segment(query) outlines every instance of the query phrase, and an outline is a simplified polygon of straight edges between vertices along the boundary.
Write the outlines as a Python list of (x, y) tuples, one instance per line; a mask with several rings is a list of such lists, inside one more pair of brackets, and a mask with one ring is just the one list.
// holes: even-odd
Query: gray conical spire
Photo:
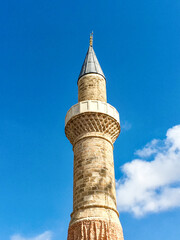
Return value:
[(99, 74), (105, 78), (104, 74), (99, 63), (95, 53), (93, 49), (92, 42), (92, 33), (90, 39), (90, 44), (85, 58), (84, 62), (82, 66), (81, 71), (79, 75), (79, 78), (78, 79), (82, 77), (82, 76), (86, 74), (91, 73)]

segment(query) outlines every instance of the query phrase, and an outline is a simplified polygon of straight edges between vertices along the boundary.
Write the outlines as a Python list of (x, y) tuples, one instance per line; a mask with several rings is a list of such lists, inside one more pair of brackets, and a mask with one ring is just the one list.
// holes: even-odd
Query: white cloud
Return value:
[(132, 128), (132, 124), (127, 121), (122, 121), (121, 124), (121, 128), (125, 130), (126, 131), (130, 130)]
[(29, 237), (31, 238), (21, 236), (20, 234), (16, 234), (12, 236), (11, 236), (10, 240), (51, 240), (52, 238), (52, 232), (48, 231), (45, 231), (45, 232), (41, 234), (34, 237)]
[(117, 181), (117, 200), (118, 208), (122, 213), (122, 211), (131, 212), (136, 216), (142, 216), (148, 213), (153, 212), (165, 211), (171, 208), (178, 207), (180, 206), (180, 124), (169, 129), (166, 134), (166, 138), (163, 140), (154, 139), (149, 143), (142, 149), (135, 152), (138, 157), (130, 162), (123, 165), (121, 169), (125, 177)]

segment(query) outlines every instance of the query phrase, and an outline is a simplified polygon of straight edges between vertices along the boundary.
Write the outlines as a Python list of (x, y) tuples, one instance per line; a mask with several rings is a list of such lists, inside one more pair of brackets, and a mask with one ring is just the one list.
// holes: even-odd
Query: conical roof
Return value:
[(79, 75), (79, 76), (78, 80), (79, 79), (84, 75), (91, 73), (99, 74), (105, 78), (104, 74), (99, 63), (93, 48), (91, 43), (90, 45), (87, 52), (84, 62), (82, 66), (81, 71)]

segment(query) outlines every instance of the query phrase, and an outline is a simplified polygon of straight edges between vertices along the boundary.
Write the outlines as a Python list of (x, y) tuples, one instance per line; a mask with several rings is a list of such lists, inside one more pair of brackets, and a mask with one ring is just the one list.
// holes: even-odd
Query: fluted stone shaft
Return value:
[(113, 144), (120, 132), (119, 114), (116, 109), (107, 103), (106, 90), (106, 81), (104, 77), (99, 74), (88, 73), (82, 76), (78, 81), (78, 99), (79, 103), (73, 106), (68, 112), (66, 116), (66, 121), (65, 132), (67, 137), (73, 145), (74, 157), (73, 201), (73, 211), (71, 215), (71, 219), (68, 232), (68, 240), (123, 240), (123, 235), (116, 204), (115, 178), (114, 169), (113, 148)]

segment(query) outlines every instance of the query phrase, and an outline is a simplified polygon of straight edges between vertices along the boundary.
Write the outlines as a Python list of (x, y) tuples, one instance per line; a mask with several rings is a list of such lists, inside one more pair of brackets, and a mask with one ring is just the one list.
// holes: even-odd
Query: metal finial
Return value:
[(92, 48), (93, 44), (93, 31), (90, 35), (90, 45)]

